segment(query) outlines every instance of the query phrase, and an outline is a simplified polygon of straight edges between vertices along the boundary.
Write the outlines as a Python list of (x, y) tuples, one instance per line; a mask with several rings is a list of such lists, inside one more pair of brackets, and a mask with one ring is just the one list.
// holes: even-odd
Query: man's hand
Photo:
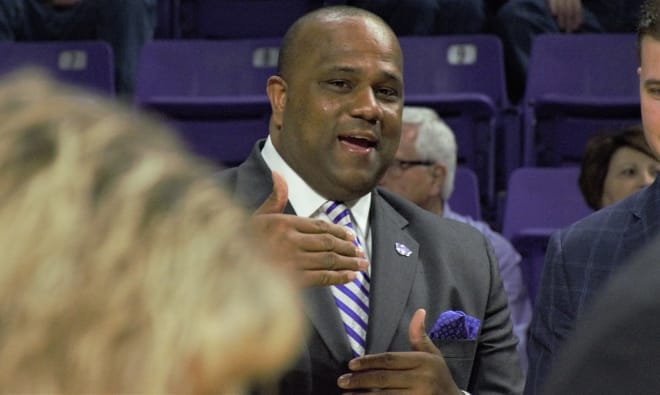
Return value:
[(581, 0), (547, 0), (547, 4), (550, 12), (556, 19), (561, 31), (569, 33), (576, 31), (582, 23), (582, 7)]
[(368, 355), (354, 359), (349, 362), (349, 368), (352, 372), (341, 376), (338, 380), (339, 387), (345, 390), (355, 390), (359, 392), (365, 390), (378, 390), (386, 393), (407, 394), (462, 395), (461, 391), (456, 385), (441, 353), (427, 336), (424, 323), (426, 312), (422, 309), (418, 309), (412, 318), (409, 327), (409, 337), (413, 352), (392, 352)]
[(273, 171), (273, 192), (252, 216), (252, 224), (257, 233), (266, 244), (268, 250), (277, 262), (283, 262), (300, 273), (299, 280), (303, 286), (323, 286), (347, 283), (355, 279), (357, 271), (367, 270), (368, 263), (362, 250), (353, 244), (355, 236), (346, 228), (325, 221), (283, 214), (288, 200), (288, 188), (284, 179), (277, 173)]

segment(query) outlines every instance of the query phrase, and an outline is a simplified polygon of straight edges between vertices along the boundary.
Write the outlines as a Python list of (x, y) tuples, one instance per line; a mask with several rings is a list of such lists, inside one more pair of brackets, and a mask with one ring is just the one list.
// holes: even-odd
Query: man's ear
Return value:
[(433, 179), (431, 189), (431, 193), (434, 195), (441, 196), (444, 185), (446, 178), (447, 171), (446, 167), (442, 164), (438, 162), (434, 164), (431, 168), (432, 176)]
[(277, 131), (281, 130), (283, 122), (283, 115), (286, 104), (287, 84), (283, 78), (279, 76), (271, 76), (267, 81), (267, 93), (271, 106), (272, 113), (270, 123), (272, 128), (273, 128)]

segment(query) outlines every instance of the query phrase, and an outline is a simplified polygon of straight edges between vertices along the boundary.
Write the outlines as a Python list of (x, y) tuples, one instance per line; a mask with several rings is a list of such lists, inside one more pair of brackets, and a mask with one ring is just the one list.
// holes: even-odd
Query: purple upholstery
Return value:
[(495, 144), (496, 130), (501, 119), (500, 115), (509, 107), (506, 96), (501, 43), (497, 37), (489, 35), (471, 35), (467, 36), (454, 35), (450, 36), (401, 36), (400, 41), (404, 56), (404, 77), (406, 86), (405, 99), (407, 105), (422, 105), (435, 109), (454, 131), (457, 140), (459, 163), (475, 170), (479, 178), (479, 187), (488, 205), (494, 202), (495, 162)]
[(513, 172), (509, 181), (501, 233), (510, 240), (523, 257), (522, 267), (523, 277), (528, 287), (530, 297), (534, 300), (540, 279), (548, 239), (552, 232), (566, 226), (593, 212), (585, 203), (578, 186), (579, 167), (522, 167)]
[(636, 72), (638, 65), (635, 43), (635, 34), (548, 34), (539, 36), (534, 42), (530, 59), (527, 86), (523, 107), (524, 126), (525, 166), (575, 164), (579, 162), (587, 139), (605, 129), (613, 129), (640, 122), (638, 79)]
[(113, 95), (115, 90), (114, 77), (113, 55), (111, 47), (103, 41), (68, 41), (46, 42), (13, 42), (5, 41), (0, 43), (0, 74), (4, 74), (25, 66), (35, 66), (44, 69), (59, 80), (94, 90), (98, 93)]
[(472, 169), (466, 167), (458, 166), (455, 173), (454, 188), (452, 195), (450, 196), (449, 203), (452, 210), (460, 214), (469, 216), (476, 220), (482, 220), (480, 204), (478, 181), (476, 174)]
[(275, 73), (279, 43), (278, 38), (236, 40), (158, 40), (147, 43), (143, 49), (138, 69), (136, 85), (136, 104), (155, 110), (167, 116), (176, 126), (194, 151), (218, 162), (231, 166), (243, 161), (247, 156), (256, 140), (267, 135), (270, 106), (266, 93), (266, 79)]

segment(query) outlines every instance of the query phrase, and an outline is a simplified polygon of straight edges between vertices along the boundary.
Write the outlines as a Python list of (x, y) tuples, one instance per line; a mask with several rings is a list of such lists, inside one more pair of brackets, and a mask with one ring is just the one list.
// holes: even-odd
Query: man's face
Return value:
[(380, 185), (385, 188), (415, 203), (421, 207), (431, 211), (441, 200), (442, 185), (444, 181), (444, 172), (440, 171), (441, 165), (430, 161), (423, 164), (415, 148), (415, 143), (418, 133), (418, 125), (403, 124), (401, 140), (393, 162), (390, 166), (381, 180)]
[(276, 148), (288, 164), (315, 190), (328, 199), (347, 201), (363, 196), (374, 187), (394, 156), (399, 143), (403, 97), (402, 57), (397, 41), (388, 29), (373, 21), (356, 18), (343, 18), (307, 24), (297, 47), (295, 64), (283, 79), (269, 79), (269, 95), (273, 104), (273, 116), (270, 134)]
[(645, 36), (641, 42), (641, 64), (638, 70), (640, 81), (640, 93), (642, 122), (646, 140), (658, 158), (660, 158), (660, 41), (657, 40), (650, 36)]

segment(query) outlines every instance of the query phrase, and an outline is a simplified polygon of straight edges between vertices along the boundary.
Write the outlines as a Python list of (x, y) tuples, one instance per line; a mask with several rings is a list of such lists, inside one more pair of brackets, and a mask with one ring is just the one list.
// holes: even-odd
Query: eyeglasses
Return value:
[(425, 160), (405, 160), (393, 159), (391, 164), (389, 170), (394, 172), (396, 174), (400, 174), (409, 169), (416, 166), (431, 166), (435, 164), (435, 161)]

